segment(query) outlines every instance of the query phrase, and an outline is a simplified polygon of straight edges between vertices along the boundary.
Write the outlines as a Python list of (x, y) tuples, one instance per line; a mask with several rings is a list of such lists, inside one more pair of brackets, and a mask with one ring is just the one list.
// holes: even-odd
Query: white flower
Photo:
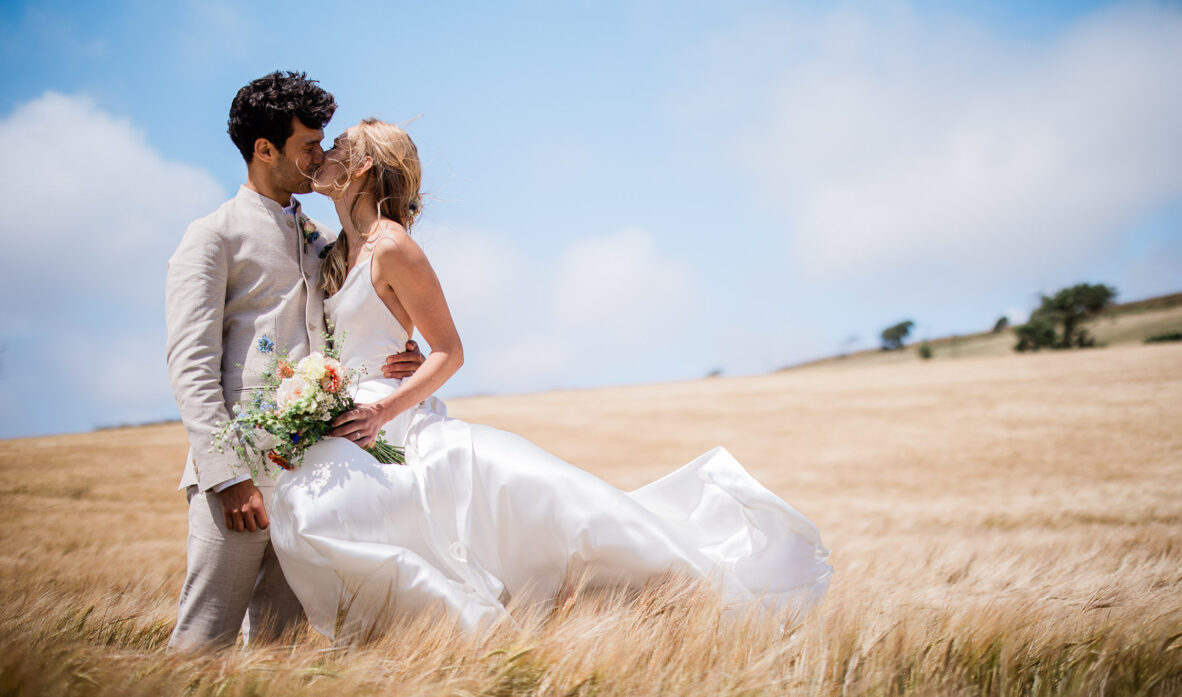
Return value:
[(305, 378), (310, 383), (318, 383), (325, 375), (325, 358), (321, 352), (317, 351), (310, 354), (299, 362), (297, 366), (297, 372)]
[(306, 395), (309, 390), (309, 386), (303, 377), (297, 375), (283, 380), (277, 390), (277, 399), (280, 410), (286, 410), (291, 404), (300, 400)]

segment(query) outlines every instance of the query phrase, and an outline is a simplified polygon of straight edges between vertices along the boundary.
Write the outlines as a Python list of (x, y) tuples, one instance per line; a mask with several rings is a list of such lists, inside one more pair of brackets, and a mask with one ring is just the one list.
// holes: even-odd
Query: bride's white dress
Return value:
[[(347, 638), (378, 632), (403, 613), (445, 612), (468, 631), (477, 631), (505, 613), (505, 603), (522, 594), (539, 600), (554, 596), (565, 576), (586, 574), (592, 585), (623, 584), (638, 587), (671, 571), (711, 580), (728, 604), (758, 602), (772, 610), (805, 610), (826, 593), (831, 571), (817, 528), (795, 509), (754, 480), (725, 449), (716, 448), (670, 474), (633, 492), (624, 492), (511, 433), (447, 417), (444, 403), (433, 397), (385, 425), (387, 441), (405, 446), (406, 465), (384, 465), (346, 439), (327, 438), (308, 449), (301, 468), (280, 474), (270, 513), (272, 541), (288, 582), (298, 596), (313, 627), (331, 637)], [(367, 260), (350, 272), (342, 288), (326, 301), (326, 313), (337, 334), (347, 333), (340, 357), (347, 368), (369, 368), (358, 384), (357, 402), (373, 402), (396, 390), (400, 381), (380, 377), (384, 356), (400, 351), (409, 337), (374, 292)]]

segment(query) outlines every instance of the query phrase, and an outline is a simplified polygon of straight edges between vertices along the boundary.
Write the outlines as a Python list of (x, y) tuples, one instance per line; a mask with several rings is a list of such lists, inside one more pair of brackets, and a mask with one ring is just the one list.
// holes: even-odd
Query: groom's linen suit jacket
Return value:
[[(216, 427), (230, 418), (234, 404), (250, 398), (253, 387), (257, 387), (268, 357), (257, 349), (263, 335), (296, 360), (321, 347), (325, 328), (323, 293), (317, 288), (321, 261), (331, 240), (325, 228), (311, 221), (307, 230), (297, 201), (287, 208), (243, 186), (235, 197), (209, 215), (190, 224), (168, 264), (166, 284), (167, 361), (171, 385), (190, 444), (180, 488), (196, 484), (202, 492), (250, 471), (228, 445), (221, 454), (211, 448)], [(258, 484), (263, 487), (275, 483), (260, 467)]]

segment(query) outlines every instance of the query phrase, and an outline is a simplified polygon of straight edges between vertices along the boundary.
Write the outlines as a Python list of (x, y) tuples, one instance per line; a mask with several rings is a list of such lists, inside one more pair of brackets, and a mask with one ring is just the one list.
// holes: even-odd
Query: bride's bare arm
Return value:
[(373, 404), (363, 405), (335, 419), (332, 435), (346, 437), (360, 432), (360, 437), (353, 439), (364, 448), (371, 444), (382, 425), (433, 394), (459, 369), (463, 362), (462, 345), (437, 277), (421, 248), (399, 227), (376, 246), (372, 263), (376, 273), (375, 286), (383, 283), (391, 289), (412, 323), (432, 349), (422, 365), (389, 396)]

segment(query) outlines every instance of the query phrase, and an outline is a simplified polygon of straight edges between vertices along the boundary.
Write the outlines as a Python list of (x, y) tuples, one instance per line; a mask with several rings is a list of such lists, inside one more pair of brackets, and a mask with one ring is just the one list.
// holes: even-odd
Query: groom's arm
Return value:
[(229, 261), (226, 249), (216, 231), (200, 223), (190, 225), (168, 265), (166, 280), (166, 297), (167, 359), (170, 381), (189, 440), (200, 490), (204, 491), (238, 477), (237, 457), (232, 449), (224, 453), (210, 452), (215, 429), (230, 418), (225, 405), (221, 372), (224, 305), (229, 271)]
[(418, 347), (417, 342), (411, 340), (406, 342), (405, 352), (388, 356), (382, 367), (384, 378), (405, 378), (410, 376), (421, 366), (425, 359)]

